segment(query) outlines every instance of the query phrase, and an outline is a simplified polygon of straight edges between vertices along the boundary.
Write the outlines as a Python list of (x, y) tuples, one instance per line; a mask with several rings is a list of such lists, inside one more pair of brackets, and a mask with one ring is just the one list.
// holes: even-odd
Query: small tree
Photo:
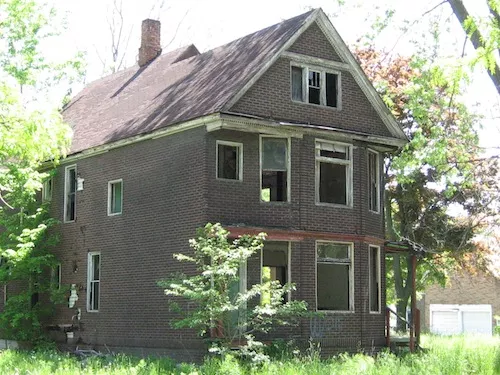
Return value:
[[(174, 254), (174, 258), (180, 261), (193, 263), (197, 272), (193, 275), (178, 274), (157, 283), (165, 289), (165, 295), (179, 297), (195, 303), (195, 309), (182, 310), (182, 314), (172, 325), (176, 328), (193, 328), (202, 336), (209, 334), (214, 340), (211, 350), (223, 353), (236, 343), (240, 345), (241, 354), (254, 354), (258, 353), (257, 347), (262, 347), (262, 343), (256, 341), (254, 336), (255, 332), (268, 333), (274, 326), (292, 325), (297, 324), (299, 318), (307, 315), (307, 303), (303, 301), (285, 301), (285, 296), (296, 287), (292, 284), (281, 285), (276, 281), (263, 282), (253, 285), (247, 290), (246, 286), (239, 288), (241, 272), (246, 272), (246, 261), (254, 254), (262, 249), (265, 234), (261, 233), (256, 236), (243, 236), (231, 242), (227, 241), (229, 233), (219, 224), (208, 224), (203, 228), (199, 228), (197, 238), (190, 240), (190, 246), (194, 250), (194, 254)], [(177, 311), (181, 311), (178, 301), (170, 300), (169, 304)]]

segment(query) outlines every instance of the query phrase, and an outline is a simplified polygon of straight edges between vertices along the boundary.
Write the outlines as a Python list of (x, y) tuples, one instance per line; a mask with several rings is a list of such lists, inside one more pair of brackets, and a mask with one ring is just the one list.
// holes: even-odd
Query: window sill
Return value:
[(374, 211), (369, 209), (369, 212), (373, 214), (380, 215), (380, 210), (378, 211)]
[(317, 308), (316, 312), (320, 313), (324, 313), (328, 315), (333, 314), (353, 314), (356, 312), (353, 310), (346, 311), (344, 310), (318, 310)]
[(327, 207), (338, 208), (353, 209), (353, 206), (351, 205), (346, 205), (329, 203), (319, 202), (315, 202), (315, 205), (318, 206)]
[(72, 220), (70, 221), (63, 221), (63, 224), (73, 223), (77, 220)]
[(323, 108), (337, 112), (339, 112), (341, 111), (341, 107), (333, 107), (320, 104), (310, 103), (305, 102), (292, 99), (291, 101), (294, 103), (301, 105), (311, 106), (316, 107)]
[(118, 212), (120, 213), (108, 213), (107, 217), (108, 216), (109, 217), (117, 216), (121, 216), (122, 214), (122, 212)]
[(87, 313), (97, 313), (100, 311), (98, 310), (87, 310)]
[(244, 181), (241, 179), (234, 179), (220, 178), (216, 177), (216, 181), (231, 182), (240, 182), (240, 183)]
[(288, 201), (264, 201), (260, 200), (260, 203), (266, 205), (280, 205), (285, 206), (283, 205), (288, 205), (292, 202)]
[(383, 313), (380, 311), (370, 311), (369, 314), (372, 315), (379, 315)]

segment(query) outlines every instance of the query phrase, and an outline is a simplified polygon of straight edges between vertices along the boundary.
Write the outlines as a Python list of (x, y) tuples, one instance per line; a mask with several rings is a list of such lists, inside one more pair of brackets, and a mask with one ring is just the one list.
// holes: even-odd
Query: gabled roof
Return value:
[[(63, 112), (64, 119), (72, 126), (74, 134), (70, 154), (137, 135), (149, 133), (166, 126), (178, 123), (220, 111), (224, 106), (245, 84), (250, 78), (256, 74), (270, 57), (274, 56), (287, 41), (302, 27), (314, 11), (311, 11), (254, 33), (202, 54), (195, 54), (192, 46), (163, 54), (142, 68), (135, 66), (89, 84), (70, 102)], [(191, 57), (181, 59), (184, 54)]]
[(342, 59), (353, 68), (352, 74), (394, 137), (400, 139), (407, 139), (395, 120), (322, 10), (316, 9), (259, 31), (202, 54), (192, 45), (161, 55), (144, 67), (135, 66), (89, 84), (64, 108), (63, 117), (72, 126), (74, 134), (70, 154), (133, 137), (150, 133), (169, 126), (215, 113), (222, 112), (230, 108), (303, 32), (315, 21), (319, 24)]

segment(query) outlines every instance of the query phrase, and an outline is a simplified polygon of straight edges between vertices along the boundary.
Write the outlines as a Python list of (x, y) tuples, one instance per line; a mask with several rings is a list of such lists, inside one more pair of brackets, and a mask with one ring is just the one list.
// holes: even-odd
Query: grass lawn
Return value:
[(360, 354), (352, 355), (341, 355), (335, 358), (321, 361), (315, 354), (299, 358), (276, 359), (261, 367), (252, 368), (247, 365), (241, 365), (231, 357), (224, 360), (208, 359), (201, 365), (187, 364), (178, 364), (166, 358), (142, 359), (120, 355), (80, 360), (73, 356), (52, 351), (44, 352), (27, 352), (7, 350), (0, 353), (0, 374), (5, 375), (37, 374), (42, 375), (103, 374), (138, 374), (191, 374), (230, 375), (247, 374), (274, 374), (278, 375), (297, 374), (384, 374), (392, 375), (417, 374), (461, 374), (500, 374), (500, 338), (456, 337), (439, 337), (425, 336), (422, 341), (422, 345), (426, 350), (414, 355), (406, 354), (399, 356), (383, 352), (376, 358)]

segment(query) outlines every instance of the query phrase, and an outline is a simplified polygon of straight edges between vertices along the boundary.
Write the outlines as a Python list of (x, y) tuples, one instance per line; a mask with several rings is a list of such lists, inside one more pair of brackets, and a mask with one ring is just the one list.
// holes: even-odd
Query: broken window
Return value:
[(317, 242), (317, 310), (342, 311), (348, 311), (353, 310), (353, 278), (352, 255), (352, 244), (329, 242)]
[(312, 68), (305, 66), (300, 67), (292, 65), (291, 70), (291, 86), (292, 100), (331, 107), (339, 108), (340, 88), (340, 73), (334, 72), (328, 72), (320, 68)]
[(379, 154), (372, 151), (368, 151), (368, 173), (369, 195), (369, 209), (374, 212), (379, 212), (380, 208), (380, 191), (379, 158)]
[(377, 246), (369, 246), (369, 298), (370, 312), (380, 312), (381, 299), (381, 287), (380, 264), (380, 248)]
[(351, 146), (349, 145), (323, 141), (316, 141), (316, 183), (317, 187), (316, 200), (319, 203), (324, 203), (344, 205), (352, 205), (352, 169)]
[(87, 311), (99, 311), (100, 283), (100, 252), (89, 252), (88, 257), (88, 271), (87, 294)]
[[(289, 270), (289, 242), (274, 242), (266, 241), (262, 250), (262, 268), (261, 275), (263, 286), (269, 285), (270, 282), (277, 281), (283, 286), (290, 281), (288, 276)], [(270, 302), (271, 294), (269, 289), (264, 288), (261, 298), (261, 303), (266, 304)], [(288, 296), (284, 296), (285, 301), (288, 301)]]
[(217, 178), (220, 179), (242, 180), (242, 155), (243, 145), (240, 143), (229, 142), (221, 141), (217, 141)]
[(75, 220), (76, 214), (76, 200), (77, 180), (76, 165), (66, 167), (65, 172), (65, 186), (64, 219), (65, 222), (71, 222)]
[(42, 188), (42, 202), (47, 202), (51, 200), (52, 198), (53, 182), (53, 178), (51, 177), (49, 177), (43, 181)]
[(108, 216), (117, 215), (122, 213), (123, 195), (123, 182), (120, 178), (120, 180), (116, 180), (108, 182)]
[(288, 180), (289, 176), (288, 169), (288, 139), (284, 138), (262, 137), (261, 142), (261, 200), (265, 202), (274, 202), (272, 201), (284, 202), (288, 201)]

